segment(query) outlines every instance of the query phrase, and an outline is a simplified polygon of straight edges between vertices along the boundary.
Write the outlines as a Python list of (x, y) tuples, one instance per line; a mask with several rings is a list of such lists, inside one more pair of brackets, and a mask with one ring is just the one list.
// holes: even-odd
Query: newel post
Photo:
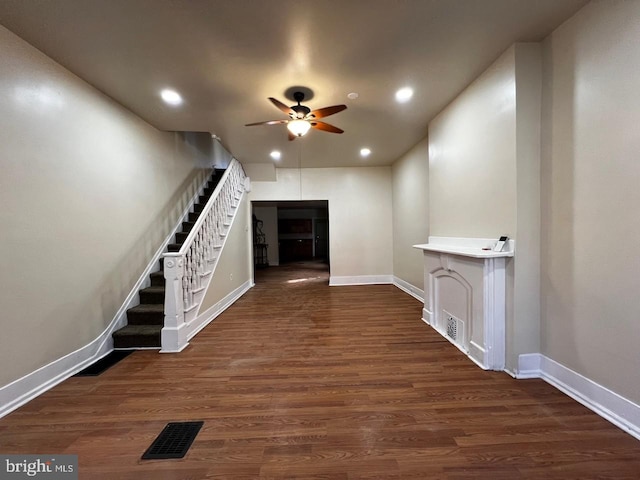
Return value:
[(166, 253), (164, 257), (165, 299), (164, 310), (165, 314), (164, 321), (164, 325), (161, 335), (161, 353), (167, 353), (178, 352), (182, 350), (188, 345), (187, 336), (187, 331), (184, 314), (183, 280), (184, 272), (184, 256), (177, 253)]

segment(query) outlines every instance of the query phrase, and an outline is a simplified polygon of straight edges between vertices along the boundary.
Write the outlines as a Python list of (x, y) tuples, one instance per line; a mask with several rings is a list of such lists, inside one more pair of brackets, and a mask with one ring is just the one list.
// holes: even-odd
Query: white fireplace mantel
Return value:
[(423, 311), (423, 320), (434, 328), (484, 369), (503, 370), (505, 365), (506, 282), (506, 263), (508, 258), (514, 256), (514, 240), (509, 240), (503, 251), (497, 252), (492, 250), (497, 240), (484, 238), (430, 237), (428, 243), (414, 246), (424, 252), (424, 277), (425, 305)]

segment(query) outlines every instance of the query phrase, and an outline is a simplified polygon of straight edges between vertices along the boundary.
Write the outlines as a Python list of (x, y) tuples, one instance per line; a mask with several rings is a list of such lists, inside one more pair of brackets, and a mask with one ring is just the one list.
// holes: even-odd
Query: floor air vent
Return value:
[(143, 455), (141, 459), (168, 459), (183, 458), (187, 452), (204, 423), (203, 421), (197, 421), (195, 422), (176, 422), (168, 423), (162, 431)]
[(455, 344), (462, 345), (464, 337), (464, 322), (443, 310), (443, 314), (446, 321), (446, 334)]

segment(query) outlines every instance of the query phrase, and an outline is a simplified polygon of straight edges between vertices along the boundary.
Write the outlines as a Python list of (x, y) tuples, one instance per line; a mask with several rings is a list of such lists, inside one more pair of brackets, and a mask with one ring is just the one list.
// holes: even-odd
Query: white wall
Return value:
[(394, 263), (393, 270), (394, 276), (420, 290), (424, 290), (423, 269), (423, 254), (421, 250), (414, 249), (411, 245), (427, 243), (429, 232), (428, 190), (429, 176), (428, 140), (426, 137), (399, 159), (395, 161), (392, 167), (393, 203), (393, 259)]
[(0, 151), (0, 226), (0, 249), (4, 256), (0, 273), (0, 303), (2, 310), (0, 345), (0, 386), (5, 385), (87, 344), (104, 331), (136, 281), (173, 226), (211, 164), (211, 142), (197, 137), (160, 132), (114, 102), (4, 28), (0, 26)]
[(540, 135), (542, 84), (541, 43), (519, 43), (515, 45), (516, 77), (516, 230), (513, 234), (517, 240), (517, 254), (508, 271), (514, 278), (509, 288), (513, 288), (513, 302), (507, 316), (507, 365), (511, 371), (517, 370), (518, 354), (539, 352), (540, 347)]
[(252, 251), (250, 203), (246, 194), (238, 207), (233, 223), (229, 232), (212, 278), (198, 311), (199, 315), (224, 298), (233, 291), (252, 279)]
[(640, 224), (638, 212), (640, 208), (640, 96), (638, 92), (640, 81), (640, 1), (602, 1), (590, 3), (559, 28), (544, 42), (542, 160), (542, 353), (556, 361), (635, 402), (640, 404), (640, 351), (638, 346), (640, 337)]
[(515, 44), (504, 53), (429, 124), (429, 200), (430, 236), (494, 238), (505, 234), (516, 240), (516, 256), (507, 262), (506, 365), (509, 370), (517, 371), (519, 354), (538, 352), (540, 347), (539, 283), (540, 189), (540, 144), (541, 56), (539, 44)]
[(376, 275), (391, 275), (393, 271), (392, 196), (391, 167), (354, 167), (352, 168), (328, 168), (276, 169), (277, 180), (273, 182), (252, 180), (252, 191), (249, 196), (252, 201), (299, 200), (328, 200), (330, 243), (330, 268), (332, 277)]
[(468, 87), (429, 124), (429, 206), (430, 236), (495, 238), (505, 233), (513, 237), (516, 227), (516, 163), (515, 47), (511, 47), (486, 71)]

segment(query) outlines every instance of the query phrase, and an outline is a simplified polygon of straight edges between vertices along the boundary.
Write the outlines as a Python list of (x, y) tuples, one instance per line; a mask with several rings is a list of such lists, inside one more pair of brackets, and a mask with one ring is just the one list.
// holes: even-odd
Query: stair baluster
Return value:
[[(165, 269), (166, 286), (165, 299), (165, 325), (162, 331), (162, 351), (180, 351), (187, 345), (189, 334), (188, 330), (189, 322), (196, 317), (207, 286), (215, 268), (232, 219), (239, 204), (245, 189), (245, 175), (241, 165), (233, 159), (198, 218), (178, 252), (169, 252), (164, 254), (165, 260), (173, 259), (184, 262), (184, 272), (180, 282), (176, 282), (176, 269)], [(178, 287), (182, 292), (169, 291)]]

